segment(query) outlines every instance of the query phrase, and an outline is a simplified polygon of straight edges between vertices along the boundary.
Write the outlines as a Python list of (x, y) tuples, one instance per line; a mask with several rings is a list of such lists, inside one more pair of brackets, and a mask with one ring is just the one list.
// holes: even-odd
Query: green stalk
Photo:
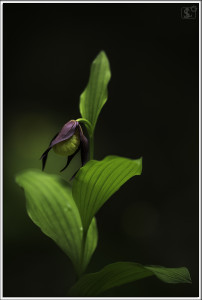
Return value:
[(90, 160), (92, 160), (94, 155), (94, 135), (90, 136)]
[[(84, 118), (80, 118), (75, 121), (80, 122), (84, 124), (88, 132), (90, 145), (90, 160), (92, 160), (94, 155), (94, 130), (91, 123), (86, 119)], [(82, 251), (81, 255), (80, 270), (78, 273), (79, 278), (80, 278), (84, 271), (83, 270), (83, 262), (85, 250), (86, 241), (87, 237), (87, 231), (85, 231), (83, 232), (82, 243)]]

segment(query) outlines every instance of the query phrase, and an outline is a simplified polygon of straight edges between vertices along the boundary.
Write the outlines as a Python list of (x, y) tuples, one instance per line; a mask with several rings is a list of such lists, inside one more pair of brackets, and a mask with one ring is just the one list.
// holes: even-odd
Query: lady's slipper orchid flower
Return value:
[(42, 155), (40, 159), (42, 159), (42, 170), (44, 170), (47, 158), (49, 151), (53, 148), (54, 152), (60, 155), (68, 157), (67, 158), (67, 163), (63, 169), (60, 172), (66, 169), (69, 164), (78, 151), (81, 150), (81, 158), (82, 166), (87, 162), (88, 154), (88, 141), (86, 137), (84, 135), (81, 127), (78, 122), (79, 121), (71, 120), (63, 126), (61, 130), (51, 141), (49, 146), (45, 152)]

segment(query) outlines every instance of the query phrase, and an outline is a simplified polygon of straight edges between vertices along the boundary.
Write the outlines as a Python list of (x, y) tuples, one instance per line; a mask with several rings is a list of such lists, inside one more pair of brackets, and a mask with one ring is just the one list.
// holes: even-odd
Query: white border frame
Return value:
[(1, 136), (0, 161), (1, 171), (0, 175), (1, 179), (0, 183), (1, 199), (0, 207), (1, 217), (1, 237), (0, 258), (1, 262), (0, 279), (0, 299), (9, 299), (7, 300), (18, 299), (20, 300), (25, 299), (42, 299), (46, 300), (51, 299), (87, 299), (89, 298), (75, 297), (74, 298), (68, 297), (7, 297), (3, 297), (3, 4), (5, 3), (9, 4), (16, 3), (75, 3), (73, 4), (87, 3), (135, 3), (133, 4), (139, 3), (143, 4), (152, 3), (183, 3), (192, 5), (195, 4), (199, 4), (199, 297), (92, 297), (98, 299), (135, 299), (139, 300), (148, 299), (184, 299), (189, 300), (197, 299), (201, 300), (201, 236), (201, 174), (201, 1), (193, 1), (189, 0), (181, 1), (132, 1), (134, 0), (128, 1), (84, 1), (47, 1), (17, 1), (1, 1), (0, 5), (1, 27), (0, 35), (1, 45), (0, 51), (1, 59), (0, 57), (1, 72), (0, 91), (1, 89), (0, 114), (0, 127)]

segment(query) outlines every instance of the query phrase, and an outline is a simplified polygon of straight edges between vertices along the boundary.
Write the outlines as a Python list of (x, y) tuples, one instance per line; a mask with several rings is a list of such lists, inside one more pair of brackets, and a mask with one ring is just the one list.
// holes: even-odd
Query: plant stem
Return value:
[[(80, 118), (75, 121), (83, 123), (86, 127), (88, 132), (90, 145), (90, 160), (92, 160), (94, 155), (94, 130), (91, 123), (86, 119), (84, 118)], [(83, 264), (85, 252), (85, 248), (87, 236), (87, 232), (86, 229), (83, 233), (82, 242), (81, 256), (80, 269), (78, 273), (78, 277), (80, 278), (84, 271), (83, 270)]]
[(93, 133), (93, 130), (92, 125), (87, 119), (83, 118), (80, 118), (75, 121), (79, 122), (84, 123), (88, 131), (90, 137)]
[(92, 160), (94, 155), (94, 136), (92, 136), (94, 135), (90, 136), (90, 160)]

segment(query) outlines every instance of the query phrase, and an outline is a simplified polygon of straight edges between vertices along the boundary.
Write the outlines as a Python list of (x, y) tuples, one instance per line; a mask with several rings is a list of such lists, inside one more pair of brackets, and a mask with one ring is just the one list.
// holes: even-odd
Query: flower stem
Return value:
[(92, 135), (93, 131), (92, 125), (87, 119), (83, 118), (80, 118), (75, 121), (79, 122), (84, 123), (88, 131), (90, 137)]
[(90, 136), (90, 160), (92, 160), (94, 155), (94, 135)]

